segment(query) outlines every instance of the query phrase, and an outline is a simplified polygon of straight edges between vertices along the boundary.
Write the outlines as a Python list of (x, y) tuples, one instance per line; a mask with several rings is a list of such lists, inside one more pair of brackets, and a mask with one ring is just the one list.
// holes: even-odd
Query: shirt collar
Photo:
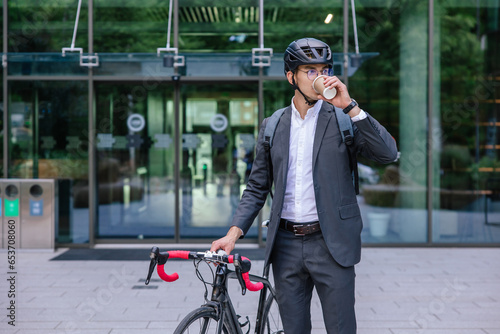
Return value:
[[(322, 106), (323, 100), (318, 100), (312, 107), (308, 109), (306, 116), (306, 118), (310, 117), (311, 116), (317, 116)], [(300, 118), (300, 114), (296, 108), (294, 102), (294, 98), (292, 98), (291, 104), (292, 110), (292, 114)]]

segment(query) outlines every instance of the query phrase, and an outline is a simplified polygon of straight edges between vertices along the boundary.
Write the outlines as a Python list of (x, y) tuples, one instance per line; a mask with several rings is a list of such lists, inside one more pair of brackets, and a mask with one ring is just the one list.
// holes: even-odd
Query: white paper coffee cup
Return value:
[(312, 86), (316, 93), (320, 94), (326, 98), (327, 99), (331, 99), (335, 97), (337, 92), (335, 88), (334, 87), (328, 88), (324, 86), (324, 81), (326, 77), (327, 76), (321, 75), (314, 79)]

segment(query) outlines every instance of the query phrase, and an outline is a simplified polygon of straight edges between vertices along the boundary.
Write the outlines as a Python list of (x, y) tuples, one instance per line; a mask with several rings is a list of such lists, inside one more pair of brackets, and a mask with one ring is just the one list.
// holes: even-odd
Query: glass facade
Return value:
[[(7, 118), (7, 113), (4, 114), (4, 97), (6, 94), (4, 91), (4, 86), (5, 68), (3, 65), (2, 68), (2, 80), (0, 80), (1, 93), (0, 100), (0, 122), (1, 126), (0, 131), (0, 141), (1, 139), (0, 148), (0, 172), (2, 177), (5, 175), (4, 170), (4, 145), (7, 143), (4, 141), (5, 129), (4, 125)], [(0, 5), (0, 7), (2, 10), (2, 15), (0, 15), (0, 25), (2, 28), (2, 32), (5, 30), (3, 12), (4, 14), (3, 1)], [(5, 48), (4, 41), (4, 33), (2, 33), (1, 41), (2, 41), (2, 52)], [(4, 61), (3, 53), (2, 55), (2, 66)]]
[[(143, 91), (141, 83), (126, 83), (101, 82), (95, 85), (96, 99), (96, 137), (98, 141), (96, 145), (97, 190), (98, 218), (96, 236), (100, 238), (132, 237), (139, 238), (157, 237), (170, 238), (174, 236), (174, 216), (175, 198), (174, 169), (175, 153), (173, 141), (174, 130), (173, 89), (171, 85), (159, 85), (153, 89)], [(89, 195), (85, 193), (84, 199), (88, 201)]]
[(383, 124), (396, 139), (401, 156), (397, 163), (381, 166), (361, 159), (359, 169), (361, 177), (361, 205), (365, 226), (362, 237), (365, 242), (406, 243), (427, 243), (428, 233), (427, 206), (427, 157), (425, 148), (428, 110), (427, 106), (428, 40), (428, 3), (416, 1), (395, 2), (388, 6), (384, 6), (374, 3), (359, 10), (359, 38), (360, 48), (379, 51), (380, 55), (366, 62), (349, 80), (350, 94), (356, 96), (361, 106)]
[[(8, 52), (19, 53), (60, 52), (63, 47), (70, 47), (73, 35), (75, 19), (77, 11), (77, 2), (65, 0), (44, 1), (30, 0), (24, 0), (22, 1), (8, 1), (7, 13), (8, 23), (8, 30), (7, 34), (8, 38)], [(88, 9), (87, 2), (83, 2), (80, 12), (75, 43), (75, 47), (82, 47), (86, 49), (88, 44)]]
[(432, 121), (434, 128), (434, 139), (432, 143), (433, 169), (433, 186), (440, 190), (433, 195), (433, 241), (440, 242), (486, 243), (498, 241), (500, 226), (500, 171), (499, 156), (500, 142), (498, 133), (500, 114), (500, 56), (499, 3), (494, 1), (479, 2), (477, 7), (468, 6), (463, 2), (438, 1), (435, 5), (434, 58), (435, 67), (434, 78), (434, 112)]
[(94, 48), (95, 52), (104, 53), (147, 53), (154, 52), (157, 47), (164, 46), (166, 42), (168, 14), (169, 12), (169, 1), (153, 1), (140, 2), (129, 0), (93, 0), (94, 12)]
[[(289, 104), (293, 93), (283, 74), (282, 53), (293, 39), (311, 36), (328, 42), (334, 54), (334, 72), (348, 84), (350, 95), (389, 130), (399, 144), (400, 160), (384, 166), (359, 158), (360, 194), (358, 198), (364, 222), (362, 241), (368, 245), (500, 245), (500, 140), (498, 135), (500, 104), (500, 4), (498, 0), (383, 0), (356, 1), (354, 31), (349, 1), (267, 1), (262, 9), (258, 0), (215, 1), (175, 0), (171, 9), (168, 1), (90, 0), (77, 9), (77, 2), (20, 0), (2, 2), (2, 74), (0, 171), (5, 178), (49, 178), (58, 180), (57, 243), (93, 245), (100, 242), (139, 242), (156, 239), (167, 242), (210, 241), (225, 233), (249, 176), (260, 122), (277, 109)], [(265, 243), (265, 233), (257, 223), (269, 215), (269, 202), (246, 237), (251, 242)], [(252, 48), (272, 48), (268, 66), (256, 66)]]
[(87, 98), (88, 84), (84, 81), (61, 82), (55, 81), (16, 81), (9, 82), (8, 109), (9, 120), (8, 153), (5, 157), (9, 163), (8, 170), (8, 177), (15, 178), (24, 178), (57, 179), (59, 188), (58, 240), (62, 242), (88, 242), (89, 238), (88, 222), (89, 218), (88, 205), (84, 206), (79, 203), (79, 189), (88, 187), (89, 164), (88, 159), (88, 147), (89, 143), (88, 128), (88, 111)]

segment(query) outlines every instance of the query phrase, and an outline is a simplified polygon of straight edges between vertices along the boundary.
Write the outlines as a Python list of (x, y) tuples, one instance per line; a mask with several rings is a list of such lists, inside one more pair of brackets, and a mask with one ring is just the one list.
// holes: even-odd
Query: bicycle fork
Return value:
[(223, 306), (222, 303), (227, 303), (227, 301), (221, 299), (225, 299), (226, 284), (227, 270), (227, 265), (220, 265), (217, 269), (212, 292), (211, 301), (207, 304), (211, 305), (215, 309), (219, 319), (217, 326), (216, 334), (222, 334), (223, 329), (226, 315), (226, 307)]
[(220, 265), (217, 270), (212, 292), (211, 301), (206, 304), (209, 305), (215, 309), (217, 316), (218, 314), (217, 334), (222, 334), (225, 321), (225, 317), (229, 317), (227, 322), (233, 324), (230, 326), (238, 326), (242, 328), (248, 325), (248, 329), (246, 334), (250, 333), (250, 321), (248, 317), (246, 317), (246, 322), (240, 323), (238, 318), (241, 317), (227, 310), (234, 310), (231, 302), (226, 293), (227, 291), (227, 266)]

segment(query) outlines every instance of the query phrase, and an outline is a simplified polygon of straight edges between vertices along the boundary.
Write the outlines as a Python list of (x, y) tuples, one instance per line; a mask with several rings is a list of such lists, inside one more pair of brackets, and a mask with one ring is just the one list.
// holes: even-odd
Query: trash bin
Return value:
[(20, 181), (21, 192), (20, 229), (20, 248), (54, 249), (55, 237), (55, 183), (53, 179), (24, 179)]
[(20, 201), (20, 182), (16, 179), (4, 179), (0, 181), (0, 204), (1, 208), (0, 208), (2, 220), (2, 248), (8, 248), (8, 246), (14, 247), (16, 250), (20, 245)]

